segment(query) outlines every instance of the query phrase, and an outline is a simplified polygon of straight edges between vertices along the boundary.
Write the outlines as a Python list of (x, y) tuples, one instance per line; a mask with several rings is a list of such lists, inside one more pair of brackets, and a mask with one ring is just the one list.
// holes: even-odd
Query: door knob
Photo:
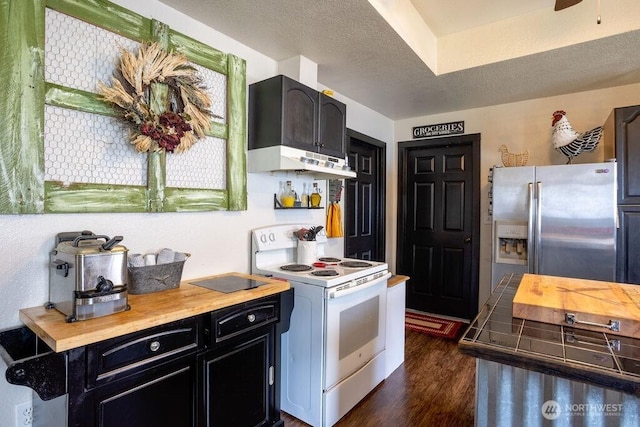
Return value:
[(472, 241), (471, 237), (468, 236), (464, 238), (464, 243), (468, 243), (467, 244), (471, 242)]

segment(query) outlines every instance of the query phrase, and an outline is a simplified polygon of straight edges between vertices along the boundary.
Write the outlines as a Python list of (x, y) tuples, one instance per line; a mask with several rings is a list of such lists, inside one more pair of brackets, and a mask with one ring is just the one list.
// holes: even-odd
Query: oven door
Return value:
[(387, 279), (389, 274), (366, 284), (360, 290), (352, 289), (343, 294), (327, 291), (326, 341), (326, 349), (325, 370), (326, 374), (324, 389), (328, 390), (366, 364), (385, 349)]

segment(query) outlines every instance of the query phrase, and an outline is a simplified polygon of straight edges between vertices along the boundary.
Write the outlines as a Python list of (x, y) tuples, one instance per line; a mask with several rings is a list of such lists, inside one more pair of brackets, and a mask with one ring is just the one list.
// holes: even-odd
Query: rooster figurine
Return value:
[(523, 166), (527, 164), (529, 157), (529, 151), (526, 149), (521, 153), (518, 154), (509, 152), (507, 146), (503, 144), (499, 149), (501, 153), (501, 158), (503, 165), (507, 167), (514, 166)]
[(603, 126), (599, 126), (581, 134), (575, 131), (566, 117), (566, 112), (560, 110), (553, 113), (552, 130), (552, 140), (554, 147), (565, 155), (568, 159), (567, 164), (571, 163), (572, 159), (583, 152), (589, 152), (594, 150), (599, 142), (603, 131)]

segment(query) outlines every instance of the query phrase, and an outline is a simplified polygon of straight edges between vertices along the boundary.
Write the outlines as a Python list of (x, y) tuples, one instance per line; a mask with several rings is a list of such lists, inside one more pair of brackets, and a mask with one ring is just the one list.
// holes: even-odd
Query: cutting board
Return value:
[(640, 285), (634, 285), (609, 282), (530, 274), (524, 274), (513, 301), (513, 317), (589, 330), (631, 337), (640, 338)]

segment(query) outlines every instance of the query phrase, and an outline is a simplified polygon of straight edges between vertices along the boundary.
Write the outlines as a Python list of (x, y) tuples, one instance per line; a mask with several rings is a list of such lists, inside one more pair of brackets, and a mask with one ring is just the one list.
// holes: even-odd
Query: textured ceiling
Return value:
[[(640, 82), (640, 29), (582, 42), (572, 43), (567, 46), (489, 63), (439, 75), (435, 74), (367, 0), (159, 0), (164, 3), (190, 16), (244, 44), (278, 61), (302, 55), (318, 65), (318, 82), (353, 100), (366, 106), (393, 120), (408, 118), (622, 85)], [(552, 14), (554, 0), (528, 0), (524, 2), (509, 0), (410, 0), (413, 6), (435, 37), (441, 37), (479, 27), (485, 28), (521, 15), (551, 16), (556, 20), (575, 12), (568, 10)], [(615, 24), (610, 16), (603, 15), (603, 25), (596, 28), (596, 0), (586, 0), (570, 9), (588, 8), (594, 31)], [(466, 48), (471, 52), (480, 52), (487, 47), (471, 41)], [(546, 35), (549, 39), (565, 37), (562, 27), (555, 33)]]

